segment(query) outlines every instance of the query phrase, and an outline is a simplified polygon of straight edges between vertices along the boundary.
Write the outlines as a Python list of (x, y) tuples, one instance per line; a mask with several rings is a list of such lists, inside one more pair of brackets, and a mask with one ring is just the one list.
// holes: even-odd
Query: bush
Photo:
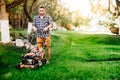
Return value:
[(112, 33), (117, 34), (119, 34), (119, 28), (117, 27), (110, 27), (109, 29)]

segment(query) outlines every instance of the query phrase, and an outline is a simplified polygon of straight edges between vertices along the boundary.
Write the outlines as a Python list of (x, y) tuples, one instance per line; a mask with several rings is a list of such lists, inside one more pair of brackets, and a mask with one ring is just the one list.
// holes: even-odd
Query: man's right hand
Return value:
[(37, 28), (33, 26), (33, 31), (36, 32), (37, 32)]

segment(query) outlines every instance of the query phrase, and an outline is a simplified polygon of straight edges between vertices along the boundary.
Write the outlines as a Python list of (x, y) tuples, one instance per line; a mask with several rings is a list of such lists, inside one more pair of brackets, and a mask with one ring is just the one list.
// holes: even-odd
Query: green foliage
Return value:
[(116, 27), (117, 26), (118, 27), (117, 23), (114, 21), (119, 18), (117, 16), (113, 16), (111, 13), (107, 13), (106, 16), (102, 16), (106, 18), (103, 20), (99, 20), (99, 24), (102, 25), (109, 27)]
[[(8, 12), (17, 13), (23, 13), (23, 4), (19, 5), (9, 10), (7, 10)], [(10, 4), (16, 0), (5, 0), (6, 4)]]
[(22, 4), (18, 6), (16, 6), (16, 7), (9, 10), (11, 12), (13, 13), (11, 14), (17, 13), (22, 14), (23, 12), (23, 4)]
[[(19, 13), (20, 15), (20, 13), (23, 14), (24, 14), (23, 8), (23, 4), (17, 6), (16, 7), (9, 10), (10, 12), (15, 13)], [(28, 0), (27, 7), (28, 12), (30, 9), (30, 7), (33, 1), (32, 0)], [(11, 0), (12, 3), (14, 0)], [(10, 2), (9, 1), (9, 3), (10, 3)], [(35, 6), (36, 6), (36, 5), (35, 4)]]
[(6, 3), (9, 4), (13, 2), (14, 1), (16, 0), (5, 0)]
[(65, 13), (67, 14), (62, 14), (60, 19), (58, 20), (57, 21), (58, 24), (63, 27), (67, 28), (68, 24), (71, 24), (72, 22), (71, 14), (69, 13)]
[(15, 68), (15, 66), (21, 59), (21, 54), (25, 53), (25, 50), (22, 48), (15, 47), (11, 46), (0, 46), (0, 80), (19, 80), (17, 79), (26, 80), (41, 80), (39, 79), (46, 80), (120, 80), (120, 76), (119, 78), (120, 72), (120, 65), (119, 67), (120, 61), (120, 53), (119, 55), (120, 49), (120, 38), (119, 36), (107, 35), (100, 35), (92, 34), (94, 35), (88, 34), (81, 34), (78, 32), (74, 32), (70, 31), (66, 32), (56, 31), (58, 32), (52, 32), (51, 41), (51, 56), (50, 63), (49, 65), (45, 65), (42, 67), (38, 69), (25, 69), (19, 70)]
[(84, 25), (89, 24), (90, 19), (83, 16), (78, 12), (80, 11), (75, 11), (72, 13), (73, 17), (72, 20), (73, 18), (72, 22), (75, 27), (78, 27), (83, 24)]
[(26, 33), (27, 35), (27, 30), (25, 29), (10, 29), (10, 35), (12, 38), (12, 40), (16, 40), (16, 39), (20, 38), (20, 34), (21, 32), (23, 36), (24, 35), (27, 37)]

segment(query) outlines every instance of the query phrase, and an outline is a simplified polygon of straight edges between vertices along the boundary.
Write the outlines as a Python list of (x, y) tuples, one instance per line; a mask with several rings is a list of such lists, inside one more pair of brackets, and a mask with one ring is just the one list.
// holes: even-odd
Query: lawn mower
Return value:
[(35, 46), (36, 42), (36, 37), (34, 32), (32, 33), (31, 34), (28, 38), (29, 43), (32, 45), (34, 45), (34, 48), (31, 49), (32, 48), (28, 48), (31, 50), (27, 50), (30, 51), (25, 54), (21, 56), (22, 59), (20, 63), (18, 65), (17, 63), (17, 68), (37, 68), (44, 65), (44, 63), (45, 65), (47, 60), (45, 59), (41, 59), (41, 54), (44, 50), (42, 49), (44, 48), (40, 49), (39, 48)]

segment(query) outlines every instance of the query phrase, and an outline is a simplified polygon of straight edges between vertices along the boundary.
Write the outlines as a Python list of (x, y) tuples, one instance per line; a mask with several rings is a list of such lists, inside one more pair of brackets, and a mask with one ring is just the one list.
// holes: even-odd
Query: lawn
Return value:
[(21, 61), (21, 54), (25, 53), (27, 51), (23, 48), (22, 48), (6, 45), (1, 45), (0, 48), (0, 80), (120, 80), (120, 36), (116, 35), (95, 34), (81, 34), (80, 32), (68, 31), (54, 31), (53, 33), (52, 31), (51, 42), (51, 55), (50, 64), (46, 65), (43, 66), (38, 69), (25, 69), (19, 70), (15, 68), (15, 65), (19, 62)]

